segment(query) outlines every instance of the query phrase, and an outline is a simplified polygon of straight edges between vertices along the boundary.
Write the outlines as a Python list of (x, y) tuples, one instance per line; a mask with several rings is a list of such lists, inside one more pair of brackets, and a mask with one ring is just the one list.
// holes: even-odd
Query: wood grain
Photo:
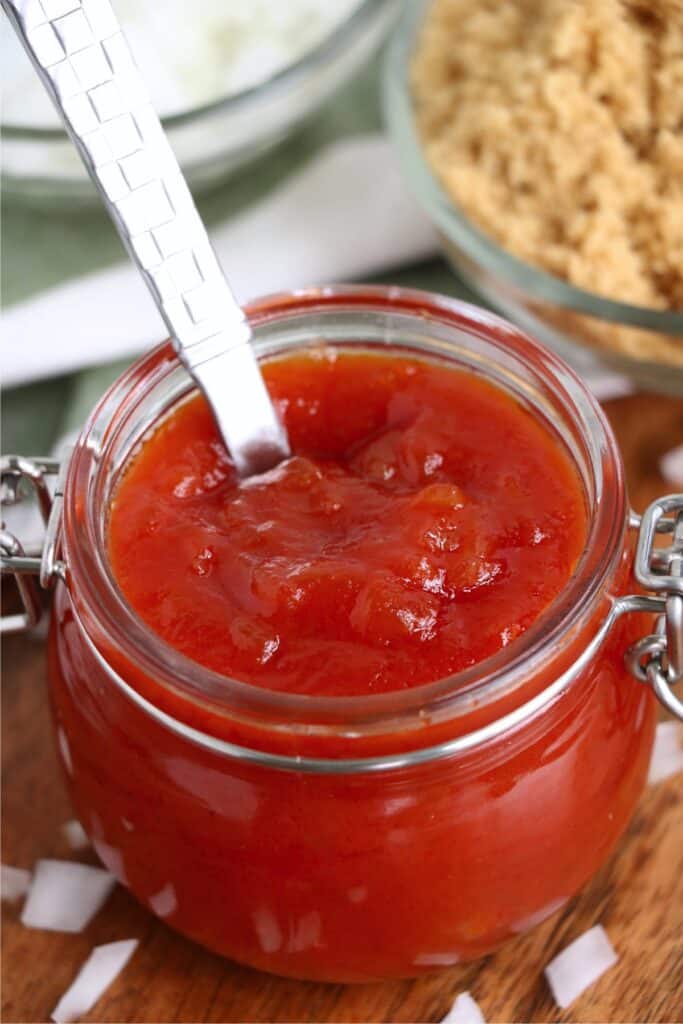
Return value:
[[(495, 955), (475, 964), (460, 966), (416, 981), (358, 986), (307, 984), (274, 978), (224, 961), (171, 932), (119, 887), (89, 928), (81, 935), (63, 935), (24, 929), (18, 921), (18, 908), (3, 906), (2, 1019), (7, 1022), (45, 1021), (94, 944), (135, 936), (141, 941), (134, 958), (87, 1018), (92, 1021), (151, 1022), (440, 1021), (459, 992), (469, 988), (490, 1022), (683, 1022), (683, 786), (680, 776), (648, 790), (617, 853), (571, 906), (526, 936), (509, 943)], [(71, 815), (52, 747), (45, 689), (43, 639), (35, 636), (11, 638), (5, 645), (2, 732), (3, 862), (30, 868), (39, 857), (73, 857), (58, 829)], [(640, 510), (658, 494), (675, 489), (658, 475), (658, 456), (683, 440), (683, 400), (640, 395), (608, 403), (607, 410), (623, 448), (633, 505)], [(543, 965), (574, 938), (598, 921), (604, 925), (620, 955), (620, 962), (565, 1013), (555, 1008), (542, 976)]]

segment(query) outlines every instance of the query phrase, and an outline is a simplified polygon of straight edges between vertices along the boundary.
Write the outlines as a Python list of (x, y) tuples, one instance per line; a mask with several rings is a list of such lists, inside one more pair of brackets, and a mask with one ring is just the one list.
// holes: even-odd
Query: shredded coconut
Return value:
[(485, 1019), (478, 1005), (468, 992), (462, 992), (456, 999), (450, 1011), (443, 1019), (441, 1024), (486, 1024)]
[(655, 740), (649, 770), (648, 780), (650, 784), (658, 783), (683, 771), (683, 727), (677, 721), (666, 721), (658, 724), (655, 734)]
[(66, 1024), (79, 1018), (88, 1012), (127, 964), (138, 945), (137, 939), (114, 942), (95, 947), (70, 987), (64, 994), (51, 1014), (51, 1019), (57, 1024)]
[(660, 460), (660, 470), (664, 478), (670, 483), (677, 487), (683, 486), (683, 444), (676, 448), (665, 453)]
[(568, 946), (546, 966), (545, 974), (556, 1002), (560, 1008), (565, 1009), (612, 966), (617, 962), (618, 958), (602, 926), (598, 925), (588, 930)]
[(1, 871), (0, 888), (2, 899), (9, 902), (13, 902), (17, 900), (27, 892), (30, 885), (31, 875), (28, 870), (18, 868), (2, 864)]
[(72, 850), (77, 851), (83, 850), (90, 845), (90, 841), (81, 824), (76, 820), (70, 820), (63, 824), (61, 828), (61, 832)]
[(104, 903), (114, 887), (116, 880), (110, 873), (101, 869), (73, 862), (52, 860), (40, 860), (37, 865), (21, 917), (22, 923), (28, 927), (55, 931), (72, 932), (81, 932)]
[[(360, 0), (287, 0), (287, 4), (271, 0), (251, 0), (247, 3), (224, 3), (219, 0), (204, 0), (189, 16), (186, 0), (142, 3), (137, 0), (116, 0), (113, 4), (136, 60), (142, 70), (156, 108), (162, 117), (175, 114), (258, 85), (312, 50), (359, 6)], [(49, 100), (15, 36), (4, 19), (0, 31), (0, 65), (3, 69), (3, 117), (6, 124), (40, 127), (53, 127), (59, 123)]]

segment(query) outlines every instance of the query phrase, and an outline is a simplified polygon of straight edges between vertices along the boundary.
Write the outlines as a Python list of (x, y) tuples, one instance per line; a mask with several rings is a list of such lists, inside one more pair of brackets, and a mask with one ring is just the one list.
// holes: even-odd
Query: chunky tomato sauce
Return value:
[(564, 587), (586, 543), (587, 519), (582, 485), (566, 451), (543, 425), (506, 393), (478, 377), (414, 358), (320, 349), (270, 362), (264, 369), (268, 385), (283, 414), (294, 456), (271, 472), (239, 483), (203, 399), (197, 396), (173, 412), (134, 456), (117, 490), (109, 521), (110, 555), (114, 573), (129, 603), (165, 641), (211, 669), (270, 689), (328, 695), (367, 694), (413, 686), (454, 673), (489, 656), (522, 634)]

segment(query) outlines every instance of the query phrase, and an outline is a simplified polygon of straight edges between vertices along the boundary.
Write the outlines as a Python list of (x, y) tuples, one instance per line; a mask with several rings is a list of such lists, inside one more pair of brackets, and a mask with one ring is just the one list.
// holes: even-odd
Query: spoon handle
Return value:
[(220, 431), (241, 476), (270, 468), (288, 454), (287, 438), (269, 396), (251, 345), (251, 328), (226, 281), (182, 173), (154, 109), (109, 0), (0, 0), (65, 124), (134, 263), (138, 266), (170, 333), (177, 354), (211, 404)]

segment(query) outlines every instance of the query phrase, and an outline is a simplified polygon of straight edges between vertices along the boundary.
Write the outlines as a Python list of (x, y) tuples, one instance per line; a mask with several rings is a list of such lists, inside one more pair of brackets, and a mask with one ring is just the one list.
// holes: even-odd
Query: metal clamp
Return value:
[[(683, 493), (661, 498), (652, 503), (641, 518), (632, 515), (631, 524), (639, 529), (633, 574), (642, 586), (660, 595), (659, 604), (660, 615), (654, 632), (633, 645), (626, 653), (626, 663), (629, 670), (638, 680), (649, 683), (661, 703), (676, 717), (683, 720), (683, 701), (671, 689), (683, 681)], [(657, 535), (667, 535), (671, 538), (668, 546), (656, 546)]]
[[(27, 483), (34, 495), (46, 528), (40, 554), (26, 552), (20, 540), (2, 526), (0, 533), (0, 569), (3, 577), (10, 575), (14, 577), (23, 607), (23, 612), (1, 616), (0, 633), (4, 634), (22, 631), (35, 625), (40, 619), (42, 606), (35, 576), (43, 588), (50, 588), (56, 578), (65, 578), (65, 564), (59, 559), (59, 537), (64, 485), (69, 460), (60, 461), (48, 458), (32, 458), (10, 455), (0, 457), (0, 494), (3, 506), (15, 505), (24, 499), (23, 488)], [(54, 492), (51, 494), (48, 482), (50, 476), (57, 476)]]

